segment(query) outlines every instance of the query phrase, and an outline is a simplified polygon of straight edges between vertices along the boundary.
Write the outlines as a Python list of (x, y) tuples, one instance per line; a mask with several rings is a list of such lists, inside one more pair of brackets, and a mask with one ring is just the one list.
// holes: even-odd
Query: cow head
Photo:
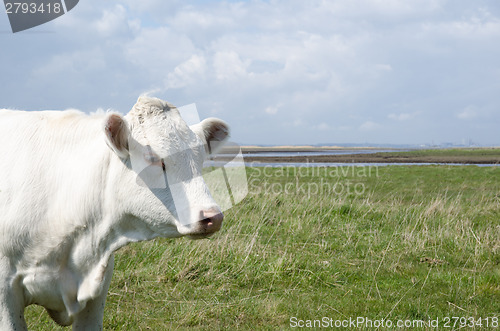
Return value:
[(124, 117), (114, 113), (107, 114), (104, 128), (108, 145), (119, 158), (122, 164), (121, 170), (117, 171), (116, 177), (117, 197), (126, 217), (145, 223), (148, 229), (143, 231), (151, 231), (156, 235), (171, 237), (186, 235), (192, 238), (201, 238), (209, 236), (220, 229), (223, 218), (222, 212), (212, 197), (202, 177), (203, 162), (209, 154), (216, 152), (229, 135), (229, 126), (222, 120), (211, 118), (191, 127), (184, 122), (175, 106), (156, 98), (140, 97), (129, 114)]

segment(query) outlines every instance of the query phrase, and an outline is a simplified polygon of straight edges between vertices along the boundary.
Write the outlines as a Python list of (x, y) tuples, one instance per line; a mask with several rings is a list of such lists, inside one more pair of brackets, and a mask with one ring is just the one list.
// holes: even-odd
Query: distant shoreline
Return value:
[(241, 146), (242, 153), (250, 153), (273, 152), (310, 152), (334, 150), (340, 150), (338, 151), (347, 150), (392, 150), (396, 151), (401, 150), (410, 150), (407, 148), (395, 148), (387, 147), (389, 148), (373, 147), (354, 147), (332, 146), (310, 146), (305, 145), (301, 146), (271, 146), (267, 147), (255, 146)]
[[(243, 146), (241, 149), (246, 163), (256, 162), (267, 163), (395, 163), (432, 163), (455, 164), (500, 164), (500, 148), (474, 148), (444, 149), (401, 151), (400, 149), (382, 148), (370, 148), (360, 147), (356, 148), (348, 147), (318, 147), (296, 146), (259, 147), (255, 146)], [(273, 152), (316, 152), (328, 150), (345, 150), (354, 151), (358, 149), (361, 150), (390, 150), (390, 152), (378, 152), (366, 154), (332, 154), (316, 155), (256, 156), (255, 154)], [(224, 156), (216, 158), (219, 160), (225, 160)], [(253, 154), (247, 156), (244, 154)]]

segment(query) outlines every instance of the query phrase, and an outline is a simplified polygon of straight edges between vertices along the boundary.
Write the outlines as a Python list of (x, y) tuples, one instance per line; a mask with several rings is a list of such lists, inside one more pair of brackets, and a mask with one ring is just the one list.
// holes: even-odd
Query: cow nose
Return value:
[(204, 210), (200, 211), (200, 222), (207, 233), (212, 233), (217, 232), (221, 228), (223, 220), (223, 215), (221, 211), (216, 209), (207, 209), (209, 210)]

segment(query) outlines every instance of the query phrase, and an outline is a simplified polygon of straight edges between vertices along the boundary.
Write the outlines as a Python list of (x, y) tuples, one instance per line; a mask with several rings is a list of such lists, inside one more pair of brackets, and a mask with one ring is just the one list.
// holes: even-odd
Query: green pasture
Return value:
[(500, 157), (500, 148), (485, 147), (483, 148), (458, 148), (442, 149), (438, 148), (434, 149), (421, 149), (408, 151), (398, 152), (391, 152), (384, 154), (387, 155), (398, 156), (421, 157), (455, 157), (459, 158), (463, 157), (477, 159), (475, 160), (480, 161), (484, 158), (496, 158)]
[[(249, 193), (245, 200), (225, 213), (225, 224), (220, 232), (209, 239), (194, 241), (186, 239), (162, 239), (130, 245), (117, 252), (113, 279), (107, 301), (104, 321), (106, 330), (258, 330), (291, 329), (291, 323), (328, 318), (333, 321), (363, 318), (374, 320), (417, 320), (427, 322), (454, 317), (474, 318), (491, 324), (500, 317), (500, 168), (469, 166), (388, 166), (384, 167), (302, 168), (247, 168)], [(58, 329), (41, 307), (30, 306), (25, 313), (30, 330), (52, 330)]]

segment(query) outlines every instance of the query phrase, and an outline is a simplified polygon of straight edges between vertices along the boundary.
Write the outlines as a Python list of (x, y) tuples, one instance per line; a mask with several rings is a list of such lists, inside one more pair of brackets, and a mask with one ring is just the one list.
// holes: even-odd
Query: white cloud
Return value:
[(248, 62), (244, 63), (236, 52), (233, 51), (229, 52), (218, 52), (214, 55), (213, 64), (215, 72), (215, 78), (219, 80), (234, 80), (239, 78), (243, 78), (247, 73), (246, 69), (248, 66)]
[(93, 23), (98, 33), (104, 36), (112, 36), (118, 33), (119, 29), (125, 29), (125, 30), (129, 28), (127, 19), (127, 15), (126, 10), (123, 6), (118, 4), (111, 9), (105, 9), (102, 14), (101, 18)]
[(393, 70), (392, 66), (388, 64), (376, 64), (375, 66), (376, 70), (389, 72)]
[(441, 8), (445, 1), (441, 0), (407, 0), (403, 1), (395, 0), (352, 0), (348, 1), (333, 1), (329, 4), (331, 11), (342, 15), (370, 17), (374, 16), (379, 17), (400, 18), (431, 13)]
[(287, 121), (282, 124), (282, 126), (287, 127), (297, 128), (302, 127), (306, 124), (305, 123), (302, 119), (298, 118), (296, 118), (291, 121)]
[(270, 106), (265, 109), (265, 111), (266, 113), (272, 115), (276, 114), (278, 111), (278, 107), (272, 106)]
[(317, 130), (324, 131), (330, 130), (330, 125), (324, 122), (321, 123), (315, 127)]
[(465, 120), (470, 120), (476, 118), (478, 115), (478, 111), (476, 107), (474, 106), (469, 106), (467, 107), (461, 111), (456, 115), (458, 119)]
[(191, 84), (195, 84), (196, 79), (201, 79), (206, 69), (206, 62), (204, 56), (193, 55), (191, 58), (175, 67), (174, 72), (169, 73), (165, 82), (165, 86), (167, 89), (172, 88), (180, 88), (185, 87)]
[(448, 21), (434, 22), (423, 23), (423, 31), (429, 33), (436, 34), (444, 37), (476, 40), (497, 38), (500, 37), (500, 19), (491, 13), (483, 7), (479, 7), (471, 17), (461, 18)]
[(359, 128), (360, 131), (373, 131), (378, 129), (381, 128), (381, 125), (375, 122), (371, 121), (366, 121), (360, 125)]
[(138, 34), (131, 40), (122, 46), (125, 52), (124, 55), (125, 59), (131, 63), (153, 73), (158, 72), (166, 73), (170, 67), (174, 67), (187, 60), (196, 52), (196, 49), (190, 40), (186, 37), (177, 33), (168, 27), (156, 27), (154, 28), (142, 28)]
[(106, 69), (105, 56), (99, 49), (88, 49), (90, 50), (78, 51), (67, 53), (59, 54), (52, 57), (48, 62), (37, 68), (33, 71), (34, 79), (48, 79), (52, 76), (60, 77), (60, 75), (68, 76), (74, 73), (86, 73), (102, 71)]
[(406, 121), (414, 119), (417, 116), (422, 112), (414, 112), (412, 113), (392, 113), (388, 115), (388, 118), (393, 120), (402, 121)]
[(139, 1), (135, 0), (124, 0), (120, 2), (125, 4), (133, 11), (139, 13), (148, 13), (156, 17), (167, 17), (171, 15), (171, 13), (176, 11), (180, 7), (185, 3), (181, 0), (171, 0), (167, 1), (161, 0), (143, 0)]
[(241, 4), (231, 5), (227, 6), (223, 4), (215, 5), (215, 11), (212, 6), (205, 8), (196, 8), (192, 6), (187, 7), (177, 12), (175, 16), (170, 21), (171, 25), (176, 27), (177, 29), (188, 32), (198, 32), (209, 29), (218, 28), (230, 29), (231, 28), (238, 28), (238, 23), (237, 19), (238, 15), (238, 9), (242, 6)]

